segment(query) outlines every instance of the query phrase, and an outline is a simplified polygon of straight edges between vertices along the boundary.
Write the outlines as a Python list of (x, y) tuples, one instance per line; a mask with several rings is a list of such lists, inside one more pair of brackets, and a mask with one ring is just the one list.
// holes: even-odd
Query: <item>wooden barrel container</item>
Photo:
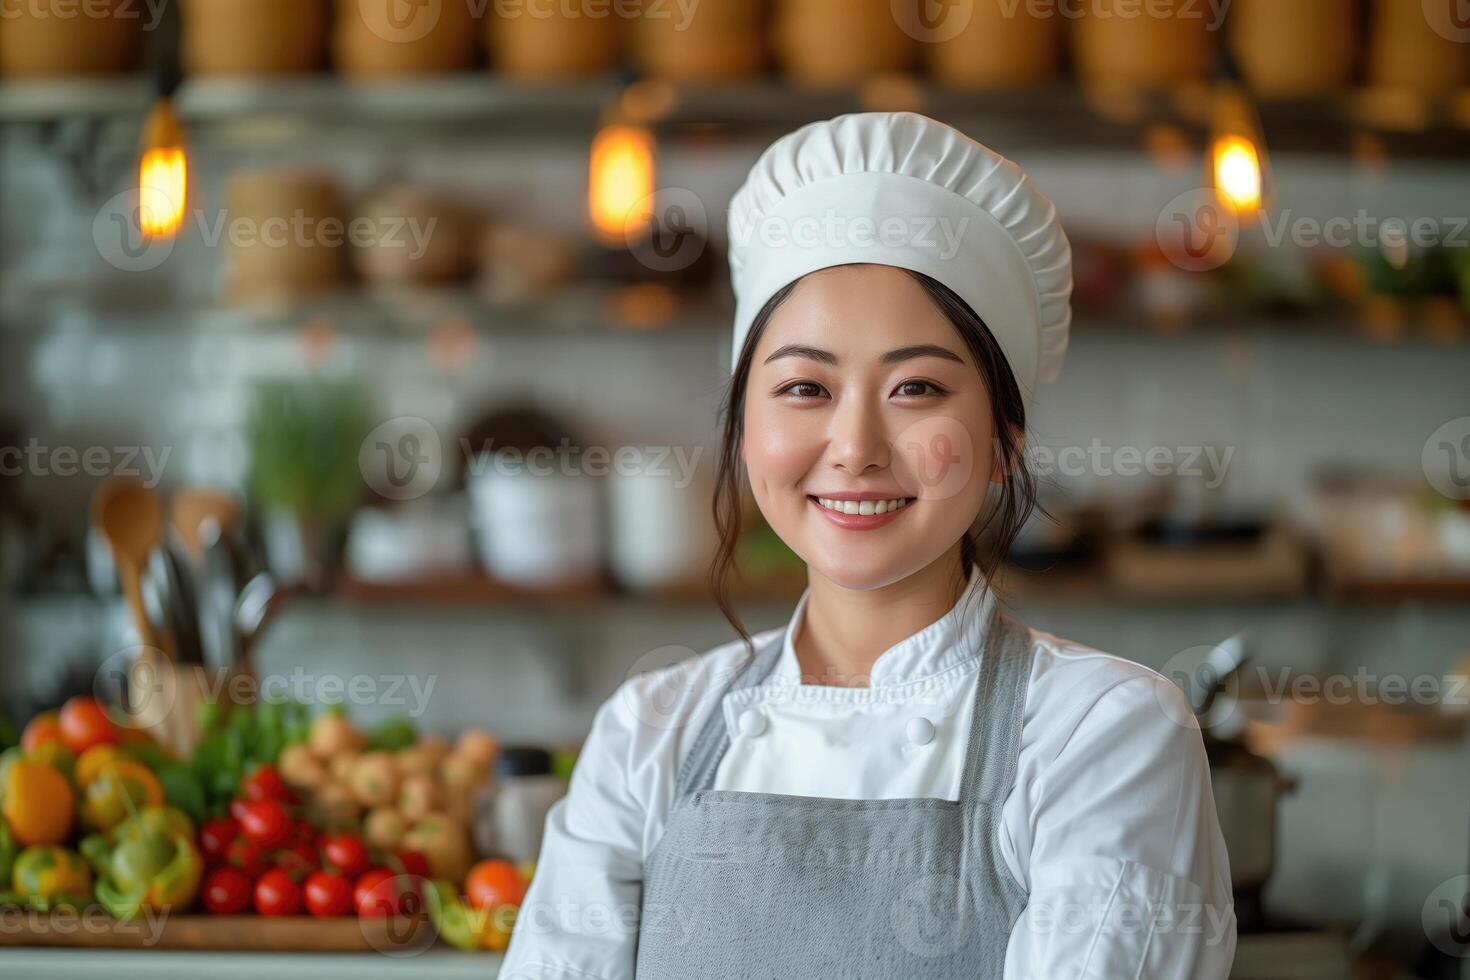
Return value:
[(626, 18), (620, 17), (614, 4), (568, 4), (559, 0), (525, 0), (517, 4), (504, 5), (492, 4), (484, 26), (493, 69), (510, 79), (537, 82), (551, 82), (591, 78), (613, 71), (620, 60)]
[(952, 37), (947, 29), (943, 36), (923, 46), (927, 64), (937, 82), (956, 88), (985, 90), (1033, 86), (1052, 81), (1059, 72), (1061, 60), (1061, 17), (1056, 13), (1035, 12), (1026, 3), (1011, 3), (1006, 0), (975, 0), (971, 14)]
[(182, 0), (183, 33), (182, 55), (185, 72), (195, 75), (273, 75), (311, 72), (322, 68), (327, 19), (327, 0)]
[(1349, 86), (1356, 54), (1358, 17), (1357, 0), (1292, 0), (1287, 4), (1277, 0), (1235, 0), (1230, 20), (1230, 43), (1251, 90), (1263, 98), (1305, 98), (1337, 94)]
[(1132, 0), (1091, 0), (1081, 5), (1082, 15), (1073, 22), (1073, 50), (1078, 74), (1087, 82), (1142, 87), (1163, 87), (1208, 76), (1210, 68), (1217, 25), (1212, 22), (1211, 5), (1202, 3), (1168, 5), (1158, 8)]
[(737, 81), (759, 75), (764, 65), (763, 30), (767, 5), (761, 0), (700, 0), (686, 16), (678, 4), (663, 2), (646, 5), (634, 23), (631, 39), (633, 60), (639, 69), (652, 76), (676, 82), (697, 83)]
[(229, 266), (228, 293), (239, 300), (280, 299), (336, 287), (342, 282), (346, 240), (344, 212), (335, 181), (328, 175), (301, 171), (241, 171), (232, 175), (227, 189)]
[[(92, 75), (125, 72), (136, 67), (142, 28), (151, 16), (146, 5), (130, 0), (94, 0), (90, 3), (52, 9), (33, 0), (0, 0), (0, 74), (13, 78), (33, 78), (74, 75)], [(64, 9), (68, 16), (59, 16)]]
[(332, 36), (333, 63), (339, 72), (354, 79), (388, 78), (464, 71), (474, 63), (479, 41), (474, 5), (466, 0), (449, 0), (415, 7), (404, 5), (402, 0), (337, 0)]
[(895, 16), (889, 0), (778, 0), (774, 29), (774, 50), (784, 73), (798, 85), (822, 88), (854, 85), (874, 75), (911, 69), (917, 54), (918, 40), (906, 31)]
[(1374, 9), (1373, 34), (1369, 59), (1369, 82), (1375, 86), (1414, 91), (1427, 96), (1440, 96), (1470, 84), (1470, 21), (1460, 11), (1465, 7), (1462, 0), (1378, 0)]

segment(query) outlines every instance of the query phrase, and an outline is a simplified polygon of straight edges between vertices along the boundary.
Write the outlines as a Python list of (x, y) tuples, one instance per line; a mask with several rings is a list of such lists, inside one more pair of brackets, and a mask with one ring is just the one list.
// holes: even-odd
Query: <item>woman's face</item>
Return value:
[(772, 528), (810, 568), (844, 588), (868, 590), (897, 582), (939, 559), (962, 538), (982, 508), (989, 484), (1003, 477), (997, 467), (989, 393), (964, 341), (916, 280), (903, 270), (883, 265), (851, 265), (822, 270), (804, 278), (770, 320), (754, 351), (744, 409), (743, 457), (756, 501)]

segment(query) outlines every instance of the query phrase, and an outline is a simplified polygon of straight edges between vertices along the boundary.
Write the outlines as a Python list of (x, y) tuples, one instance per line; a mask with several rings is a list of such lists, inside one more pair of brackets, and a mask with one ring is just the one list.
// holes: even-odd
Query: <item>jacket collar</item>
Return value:
[[(976, 565), (972, 570), (965, 590), (953, 607), (937, 620), (884, 651), (873, 664), (868, 684), (874, 688), (905, 684), (933, 676), (979, 655), (983, 649), (992, 617), (995, 594)], [(781, 639), (782, 647), (778, 660), (766, 683), (784, 685), (801, 685), (801, 670), (793, 643), (801, 626), (810, 590), (809, 585), (801, 595)]]

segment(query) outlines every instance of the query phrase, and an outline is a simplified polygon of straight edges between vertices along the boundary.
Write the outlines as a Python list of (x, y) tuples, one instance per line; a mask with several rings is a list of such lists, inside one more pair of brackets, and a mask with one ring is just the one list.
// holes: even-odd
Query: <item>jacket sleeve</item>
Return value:
[(1027, 868), (1028, 907), (1012, 930), (1005, 973), (1006, 980), (1074, 980), (1128, 977), (1137, 980), (1226, 980), (1234, 957), (1236, 931), (1229, 865), (1214, 805), (1208, 765), (1199, 729), (1177, 688), (1152, 672), (1138, 671), (1109, 686), (1080, 719), (1033, 788)]
[(535, 875), (522, 906), (500, 976), (501, 980), (629, 980), (633, 977), (642, 886), (642, 849), (646, 808), (630, 778), (629, 756), (633, 736), (626, 712), (619, 710), (619, 694), (600, 707), (572, 775), (569, 792), (549, 813)]

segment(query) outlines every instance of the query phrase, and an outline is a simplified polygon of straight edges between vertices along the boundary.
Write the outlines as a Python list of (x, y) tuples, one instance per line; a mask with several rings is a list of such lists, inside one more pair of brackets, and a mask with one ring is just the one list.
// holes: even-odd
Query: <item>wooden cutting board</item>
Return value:
[(36, 946), (111, 949), (285, 952), (389, 952), (403, 954), (425, 950), (434, 944), (436, 938), (426, 916), (360, 919), (352, 917), (340, 918), (178, 915), (160, 915), (121, 922), (95, 908), (83, 913), (64, 911), (41, 913), (8, 907), (0, 910), (0, 947)]

